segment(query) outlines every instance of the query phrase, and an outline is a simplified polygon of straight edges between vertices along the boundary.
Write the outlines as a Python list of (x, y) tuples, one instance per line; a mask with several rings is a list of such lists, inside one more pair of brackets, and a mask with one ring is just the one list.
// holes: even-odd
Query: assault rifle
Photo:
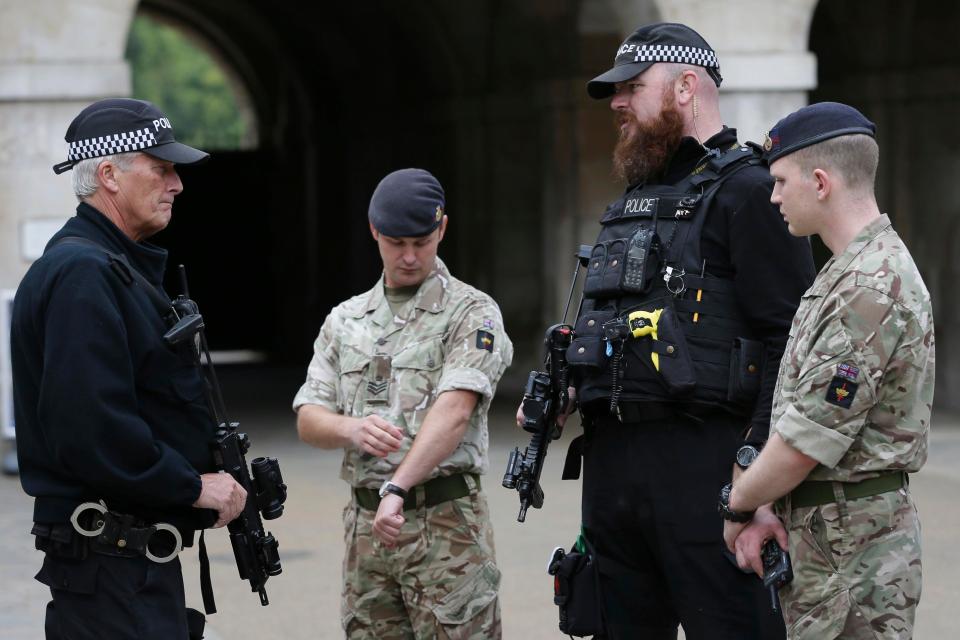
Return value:
[(530, 442), (523, 453), (517, 447), (510, 453), (502, 484), (505, 488), (518, 490), (520, 502), (519, 521), (524, 523), (528, 507), (543, 508), (544, 494), (540, 480), (549, 443), (560, 437), (562, 429), (557, 423), (558, 416), (565, 412), (569, 402), (569, 370), (566, 357), (566, 352), (574, 337), (573, 327), (565, 323), (576, 286), (580, 268), (586, 265), (589, 260), (592, 247), (583, 244), (576, 255), (577, 263), (561, 323), (552, 326), (546, 331), (545, 340), (544, 371), (530, 371), (525, 389), (522, 406), (523, 419), (522, 428), (532, 434)]
[[(251, 444), (247, 434), (239, 432), (239, 423), (228, 421), (220, 387), (210, 355), (204, 330), (204, 322), (196, 303), (189, 298), (184, 267), (179, 265), (183, 293), (172, 301), (175, 324), (163, 337), (172, 347), (192, 339), (197, 367), (201, 367), (200, 354), (205, 356), (207, 367), (206, 383), (204, 387), (208, 407), (218, 426), (211, 445), (213, 456), (219, 470), (229, 473), (247, 491), (247, 499), (242, 513), (227, 525), (240, 577), (250, 582), (251, 590), (258, 593), (263, 606), (270, 604), (264, 587), (268, 577), (280, 574), (282, 570), (278, 552), (278, 542), (270, 532), (265, 532), (261, 516), (269, 521), (282, 515), (287, 493), (277, 459), (258, 457), (251, 462), (252, 478), (245, 457)], [(209, 564), (205, 560), (205, 548), (201, 537), (201, 575), (204, 604), (208, 614), (216, 611), (209, 582)]]

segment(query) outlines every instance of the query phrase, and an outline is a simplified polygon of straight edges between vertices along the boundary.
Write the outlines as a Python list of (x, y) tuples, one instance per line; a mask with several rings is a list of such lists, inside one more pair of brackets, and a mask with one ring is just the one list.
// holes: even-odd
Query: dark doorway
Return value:
[(960, 188), (955, 177), (960, 166), (960, 130), (954, 125), (960, 115), (960, 52), (954, 43), (956, 27), (960, 22), (960, 5), (948, 2), (917, 3), (886, 0), (864, 3), (853, 0), (820, 1), (811, 26), (810, 47), (819, 60), (819, 88), (811, 93), (811, 102), (834, 100), (855, 106), (876, 123), (880, 154), (877, 194), (881, 210), (887, 212), (916, 261), (933, 300), (938, 356), (936, 403), (941, 406), (960, 407), (956, 393), (950, 393), (960, 382), (960, 307), (953, 302), (960, 269), (954, 253), (960, 241)]
[(259, 148), (216, 154), (210, 164), (183, 172), (186, 189), (177, 206), (176, 221), (158, 241), (170, 248), (172, 263), (184, 262), (189, 268), (191, 291), (205, 312), (212, 346), (218, 349), (255, 349), (265, 351), (272, 361), (305, 364), (321, 322), (332, 305), (369, 288), (380, 274), (379, 258), (366, 226), (367, 203), (376, 183), (391, 170), (415, 165), (432, 171), (445, 187), (451, 223), (439, 253), (456, 276), (491, 293), (500, 303), (515, 343), (541, 334), (539, 307), (544, 293), (528, 285), (541, 282), (544, 266), (542, 238), (544, 187), (553, 132), (545, 124), (557, 108), (570, 108), (556, 80), (568, 77), (576, 59), (576, 2), (531, 3), (422, 1), (346, 3), (261, 3), (248, 0), (226, 3), (209, 0), (144, 0), (141, 7), (188, 25), (218, 50), (247, 88), (259, 127)]

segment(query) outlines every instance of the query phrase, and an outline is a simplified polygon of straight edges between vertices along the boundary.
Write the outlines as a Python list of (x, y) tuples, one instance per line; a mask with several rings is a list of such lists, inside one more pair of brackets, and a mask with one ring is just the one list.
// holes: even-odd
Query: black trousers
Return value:
[(609, 415), (592, 421), (586, 428), (582, 514), (586, 535), (596, 548), (601, 575), (601, 591), (610, 640), (656, 640), (677, 638), (677, 626), (681, 624), (688, 640), (780, 640), (786, 636), (780, 615), (772, 613), (768, 595), (756, 574), (744, 574), (722, 555), (722, 521), (715, 508), (720, 487), (729, 481), (739, 435), (746, 425), (744, 419), (719, 414), (700, 421), (682, 416), (623, 424)]
[(66, 558), (48, 551), (36, 579), (50, 588), (53, 600), (47, 605), (45, 627), (47, 640), (188, 640), (187, 613), (181, 568), (178, 558), (162, 565), (141, 557), (118, 557), (89, 553), (82, 559)]

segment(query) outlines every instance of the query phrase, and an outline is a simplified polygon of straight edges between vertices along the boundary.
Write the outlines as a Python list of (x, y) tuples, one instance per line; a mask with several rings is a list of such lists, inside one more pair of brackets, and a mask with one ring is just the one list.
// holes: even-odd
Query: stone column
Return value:
[(721, 89), (721, 111), (726, 124), (737, 127), (741, 140), (761, 141), (768, 128), (786, 114), (807, 104), (807, 92), (816, 87), (816, 57), (808, 51), (809, 30), (817, 0), (656, 0), (664, 21), (684, 23), (697, 30), (717, 51), (724, 79)]
[(123, 57), (130, 25), (136, 6), (136, 0), (35, 0), (0, 0), (0, 121), (0, 229), (0, 289), (15, 289), (31, 261), (36, 258), (48, 238), (73, 212), (77, 204), (72, 192), (69, 173), (56, 177), (50, 167), (66, 158), (65, 130), (73, 117), (86, 105), (100, 98), (130, 94), (130, 71)]

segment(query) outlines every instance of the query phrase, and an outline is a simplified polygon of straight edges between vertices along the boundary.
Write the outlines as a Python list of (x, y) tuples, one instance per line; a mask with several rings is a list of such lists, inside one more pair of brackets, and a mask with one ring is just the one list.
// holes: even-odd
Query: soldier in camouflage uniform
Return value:
[(500, 573), (495, 563), (493, 537), (486, 500), (478, 479), (488, 468), (488, 410), (498, 381), (513, 357), (498, 306), (489, 296), (453, 277), (435, 253), (447, 226), (441, 185), (426, 170), (406, 169), (387, 175), (374, 191), (369, 210), (371, 229), (383, 259), (384, 275), (372, 289), (335, 307), (323, 323), (305, 381), (294, 401), (300, 438), (316, 447), (346, 449), (340, 476), (353, 488), (344, 513), (346, 551), (343, 580), (342, 622), (347, 638), (386, 640), (414, 638), (487, 639), (501, 637), (498, 591)]
[[(758, 549), (764, 540), (774, 536), (792, 555), (795, 578), (779, 592), (790, 639), (910, 639), (921, 590), (920, 525), (905, 474), (918, 471), (925, 461), (934, 386), (934, 330), (930, 297), (911, 255), (885, 215), (880, 214), (873, 191), (878, 155), (872, 123), (846, 104), (822, 103), (806, 107), (781, 120), (771, 131), (765, 146), (776, 185), (772, 196), (795, 235), (819, 234), (833, 254), (800, 304), (781, 365), (772, 418), (772, 436), (758, 458), (721, 499), (726, 541), (742, 565), (761, 571)], [(763, 506), (774, 500), (785, 527)]]

